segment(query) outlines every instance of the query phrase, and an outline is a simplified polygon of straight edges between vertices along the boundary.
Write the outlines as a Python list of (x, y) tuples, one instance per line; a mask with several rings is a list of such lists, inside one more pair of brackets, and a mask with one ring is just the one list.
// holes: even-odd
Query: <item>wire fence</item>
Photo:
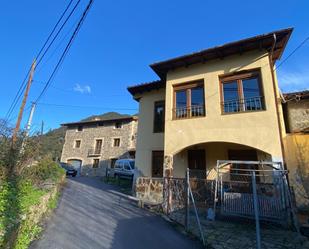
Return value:
[(163, 208), (166, 214), (173, 220), (183, 225), (187, 231), (192, 233), (199, 237), (207, 248), (302, 248), (306, 239), (300, 235), (296, 218), (294, 201), (287, 180), (288, 172), (282, 169), (281, 164), (269, 162), (222, 161), (218, 161), (217, 168), (211, 171), (195, 170), (188, 169), (184, 178), (164, 178), (163, 191)]

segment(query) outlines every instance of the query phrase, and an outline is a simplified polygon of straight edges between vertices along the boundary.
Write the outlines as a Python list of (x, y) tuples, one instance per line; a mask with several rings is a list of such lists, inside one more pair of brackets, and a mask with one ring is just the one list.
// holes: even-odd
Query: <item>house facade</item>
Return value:
[(65, 162), (71, 164), (78, 170), (80, 175), (104, 176), (108, 167), (112, 168), (116, 160), (122, 158), (134, 158), (135, 156), (136, 134), (138, 121), (136, 116), (115, 114), (107, 116), (95, 117), (91, 120), (61, 124), (67, 127), (63, 149), (61, 158), (61, 162)]
[(161, 79), (159, 80), (128, 87), (128, 90), (139, 103), (139, 116), (136, 161), (137, 176), (160, 177), (165, 176), (184, 177), (186, 168), (194, 170), (205, 170), (211, 173), (216, 166), (217, 160), (248, 160), (252, 161), (263, 160), (284, 162), (283, 140), (285, 133), (282, 106), (274, 64), (281, 57), (293, 29), (284, 29), (197, 52), (149, 65)]

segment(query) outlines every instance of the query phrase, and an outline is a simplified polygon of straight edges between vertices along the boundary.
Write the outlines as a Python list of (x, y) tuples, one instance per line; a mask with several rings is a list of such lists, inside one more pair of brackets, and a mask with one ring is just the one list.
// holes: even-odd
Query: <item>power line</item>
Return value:
[(36, 100), (35, 103), (37, 103), (46, 91), (51, 83), (53, 79), (59, 68), (63, 62), (68, 52), (82, 25), (92, 5), (94, 0), (90, 0), (83, 13), (78, 24), (77, 25), (69, 41), (60, 58), (54, 69), (47, 82), (45, 86)]
[(94, 106), (89, 106), (73, 105), (56, 104), (52, 103), (44, 103), (40, 102), (36, 104), (40, 105), (51, 106), (67, 108), (85, 108), (94, 109), (111, 110), (124, 110), (131, 111), (129, 110), (135, 111), (139, 109), (135, 108), (118, 108), (110, 107)]
[(309, 40), (309, 36), (301, 42), (286, 58), (276, 67), (276, 70), (291, 57), (295, 52), (299, 49)]
[[(12, 113), (23, 93), (26, 87), (26, 81), (29, 75), (31, 68), (32, 67), (30, 67), (26, 75), (13, 100), (5, 117), (5, 119), (8, 119)], [(54, 26), (48, 37), (44, 43), (42, 47), (36, 57), (37, 58), (40, 56), (48, 42), (52, 36), (58, 26), (70, 7), (73, 1), (74, 0), (70, 0), (69, 4), (68, 4), (58, 20)], [(80, 1), (81, 0), (79, 0), (70, 13), (63, 24), (46, 50), (39, 60), (36, 67), (37, 67), (39, 63), (40, 63), (52, 44), (58, 36), (60, 32), (71, 16), (76, 8)]]

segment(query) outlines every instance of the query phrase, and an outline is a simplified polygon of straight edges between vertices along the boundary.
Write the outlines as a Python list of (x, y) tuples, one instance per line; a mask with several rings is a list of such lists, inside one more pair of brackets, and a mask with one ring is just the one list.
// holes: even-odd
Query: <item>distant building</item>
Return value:
[(112, 168), (116, 160), (120, 158), (135, 158), (135, 150), (137, 126), (137, 116), (123, 115), (116, 113), (108, 113), (100, 116), (94, 116), (87, 120), (77, 122), (61, 124), (66, 127), (67, 127), (63, 149), (61, 158), (61, 162), (66, 162), (71, 164), (78, 170), (80, 175), (89, 175), (93, 176), (100, 175), (104, 175), (108, 166)]

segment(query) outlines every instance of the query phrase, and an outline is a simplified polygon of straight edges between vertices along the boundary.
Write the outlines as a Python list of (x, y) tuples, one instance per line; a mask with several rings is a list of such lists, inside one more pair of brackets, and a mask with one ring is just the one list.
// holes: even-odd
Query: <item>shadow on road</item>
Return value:
[(79, 178), (68, 179), (68, 184), (62, 196), (60, 204), (53, 218), (49, 223), (40, 241), (33, 244), (32, 249), (37, 248), (47, 249), (52, 248), (81, 249), (86, 248), (97, 249), (137, 249), (141, 248), (158, 249), (202, 248), (200, 243), (189, 239), (175, 230), (162, 219), (158, 216), (139, 208), (117, 191), (117, 187), (108, 185), (96, 178), (91, 178), (81, 177)]

